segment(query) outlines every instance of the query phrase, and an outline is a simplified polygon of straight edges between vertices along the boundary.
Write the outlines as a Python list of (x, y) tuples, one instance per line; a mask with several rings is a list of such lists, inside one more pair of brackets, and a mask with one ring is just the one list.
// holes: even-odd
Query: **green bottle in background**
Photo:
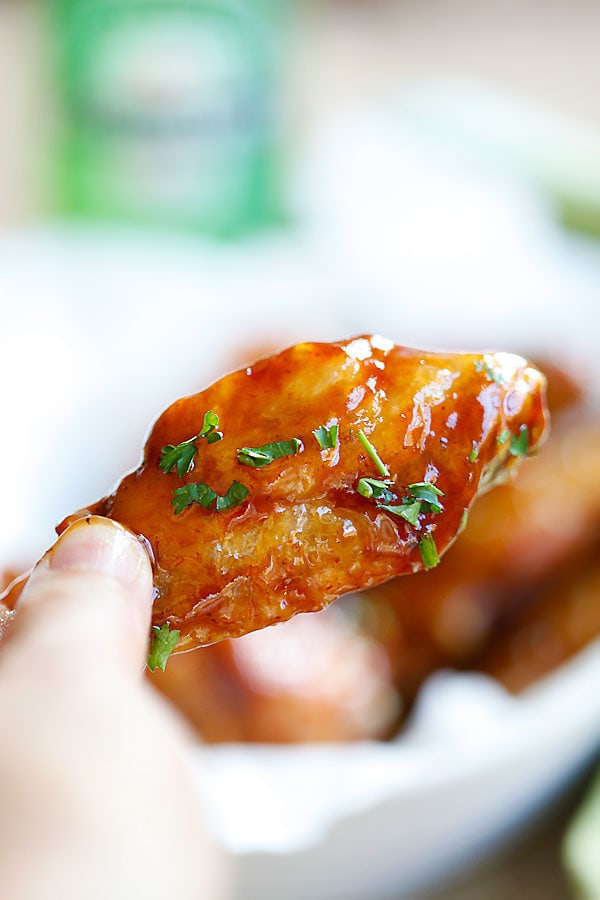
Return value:
[(119, 220), (194, 230), (211, 236), (231, 238), (282, 220), (280, 180), (282, 77), (287, 0), (53, 0), (59, 97), (63, 111), (55, 189), (61, 213), (89, 218)]

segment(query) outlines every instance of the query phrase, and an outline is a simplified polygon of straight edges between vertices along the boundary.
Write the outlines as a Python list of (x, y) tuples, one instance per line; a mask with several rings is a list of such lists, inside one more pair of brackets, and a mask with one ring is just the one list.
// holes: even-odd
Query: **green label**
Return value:
[(65, 112), (64, 142), (61, 151), (61, 205), (70, 212), (192, 227), (216, 235), (234, 235), (273, 220), (276, 211), (277, 151), (279, 142), (277, 57), (280, 34), (275, 17), (257, 13), (259, 5), (137, 2), (71, 3), (64, 8), (59, 35), (60, 76)]

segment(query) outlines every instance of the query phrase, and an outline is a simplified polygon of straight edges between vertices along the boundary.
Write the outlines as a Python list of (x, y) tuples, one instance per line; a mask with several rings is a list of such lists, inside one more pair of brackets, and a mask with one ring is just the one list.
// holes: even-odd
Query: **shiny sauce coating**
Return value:
[[(382, 338), (366, 336), (339, 343), (303, 343), (223, 378), (202, 392), (177, 401), (162, 414), (151, 431), (139, 469), (124, 478), (111, 495), (60, 523), (59, 533), (74, 520), (89, 513), (111, 517), (145, 538), (153, 553), (155, 573), (154, 624), (181, 630), (177, 651), (234, 637), (287, 619), (298, 612), (317, 611), (342, 594), (376, 585), (396, 576), (423, 569), (422, 539), (429, 534), (440, 556), (452, 543), (478, 490), (537, 447), (545, 430), (544, 377), (522, 358), (509, 354), (432, 353), (400, 347)], [(359, 435), (362, 431), (389, 471), (391, 505), (402, 505), (410, 484), (428, 481), (441, 491), (442, 512), (434, 512), (425, 504), (414, 524), (382, 508), (379, 502), (356, 491), (360, 478), (383, 479)], [(216, 412), (223, 438), (214, 444), (200, 439), (191, 470), (180, 477), (176, 469), (167, 474), (159, 466), (162, 448), (192, 439), (201, 430), (206, 412)], [(176, 488), (201, 482), (223, 497), (235, 480), (249, 492), (239, 505), (221, 511), (194, 503), (177, 515), (172, 504)], [(298, 450), (257, 469), (239, 462), (238, 449), (298, 439)], [(322, 449), (312, 431), (337, 425), (335, 447)], [(521, 451), (510, 452), (518, 438)]]

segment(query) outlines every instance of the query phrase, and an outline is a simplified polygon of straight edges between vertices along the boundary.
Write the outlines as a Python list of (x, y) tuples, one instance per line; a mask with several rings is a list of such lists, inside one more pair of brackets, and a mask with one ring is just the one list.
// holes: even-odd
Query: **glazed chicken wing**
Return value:
[(202, 392), (176, 402), (161, 415), (150, 434), (141, 465), (106, 498), (62, 522), (59, 533), (76, 518), (93, 513), (114, 518), (147, 540), (155, 560), (154, 625), (180, 631), (178, 650), (234, 637), (292, 617), (297, 612), (320, 610), (342, 594), (379, 584), (395, 576), (433, 567), (456, 536), (477, 493), (540, 443), (545, 428), (544, 377), (520, 357), (502, 353), (484, 355), (432, 353), (399, 347), (382, 338), (362, 337), (342, 343), (304, 343), (225, 377)]

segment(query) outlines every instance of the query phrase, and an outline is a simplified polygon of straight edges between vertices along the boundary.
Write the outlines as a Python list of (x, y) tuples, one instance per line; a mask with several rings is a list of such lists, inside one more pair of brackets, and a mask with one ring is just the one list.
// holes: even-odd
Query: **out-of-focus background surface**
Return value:
[[(574, 123), (600, 126), (600, 102), (596, 88), (600, 77), (596, 40), (600, 25), (600, 9), (588, 0), (557, 0), (545, 4), (537, 0), (508, 5), (497, 0), (488, 0), (475, 6), (463, 0), (426, 4), (388, 0), (331, 0), (327, 2), (308, 0), (291, 5), (295, 26), (284, 65), (285, 79), (280, 85), (288, 105), (286, 138), (295, 155), (330, 115), (365, 101), (377, 102), (384, 95), (424, 78), (458, 77), (497, 88), (571, 118)], [(56, 126), (56, 97), (48, 73), (48, 6), (34, 0), (5, 0), (0, 7), (0, 111), (3, 131), (0, 152), (0, 221), (6, 225), (33, 220), (43, 212), (45, 198), (40, 186), (47, 160), (49, 135)], [(77, 4), (59, 3), (54, 6), (77, 8)]]
[[(48, 429), (47, 458), (59, 460), (52, 421), (78, 432), (42, 496), (33, 477), (25, 489), (9, 472), (2, 484), (4, 506), (17, 512), (10, 522), (0, 522), (1, 568), (25, 563), (51, 539), (51, 522), (103, 492), (124, 466), (133, 466), (145, 424), (170, 400), (252, 356), (304, 337), (331, 339), (370, 329), (407, 343), (502, 345), (572, 367), (584, 390), (597, 397), (600, 353), (600, 58), (600, 7), (584, 0), (467, 3), (463, 0), (255, 0), (181, 4), (113, 4), (80, 0), (3, 0), (0, 4), (0, 361), (2, 420), (24, 446), (23, 459), (35, 472), (35, 433)], [(463, 873), (455, 860), (444, 886), (420, 896), (434, 900), (567, 899), (575, 894), (561, 862), (565, 832), (583, 795), (600, 745), (600, 731), (590, 726), (567, 795), (494, 855), (479, 848)], [(120, 443), (100, 453), (87, 474), (71, 478), (69, 464), (112, 426), (110, 403), (116, 396), (133, 414), (119, 425)], [(593, 639), (588, 612), (568, 619), (573, 650)], [(590, 847), (589, 827), (570, 858), (600, 856), (600, 827)], [(503, 669), (502, 650), (479, 668), (519, 679), (519, 661)], [(540, 675), (562, 659), (560, 646), (539, 654)], [(572, 603), (588, 610), (600, 603), (596, 586)], [(152, 382), (157, 359), (168, 362), (172, 378)], [(533, 617), (521, 645), (544, 632)], [(114, 374), (103, 365), (106, 347), (113, 356)], [(592, 562), (599, 546), (590, 539)]]

